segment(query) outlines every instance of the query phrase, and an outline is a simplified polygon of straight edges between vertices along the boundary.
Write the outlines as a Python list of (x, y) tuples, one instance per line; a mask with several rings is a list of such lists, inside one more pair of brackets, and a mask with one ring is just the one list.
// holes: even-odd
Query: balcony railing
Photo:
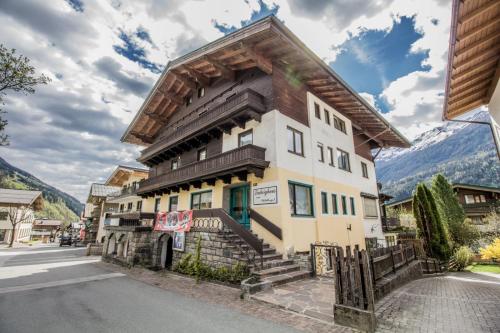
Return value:
[(182, 124), (173, 124), (165, 129), (162, 139), (142, 151), (139, 161), (144, 162), (171, 147), (177, 143), (182, 142), (188, 138), (195, 135), (200, 134), (217, 127), (231, 119), (233, 117), (245, 112), (253, 114), (261, 114), (265, 112), (265, 106), (263, 96), (256, 92), (250, 89), (246, 89), (238, 94), (229, 98), (221, 104), (202, 113), (194, 113), (194, 116), (183, 119)]
[(481, 212), (488, 213), (494, 211), (499, 211), (500, 209), (500, 201), (490, 201), (488, 202), (478, 203), (474, 203), (464, 204), (463, 207), (466, 213), (469, 212)]
[(199, 182), (226, 176), (231, 175), (239, 171), (256, 172), (264, 170), (270, 164), (265, 159), (265, 148), (260, 147), (253, 145), (246, 145), (236, 149), (222, 153), (204, 160), (192, 163), (158, 176), (149, 178), (140, 183), (138, 194), (143, 194), (162, 189), (168, 189), (172, 187), (179, 186), (195, 181)]

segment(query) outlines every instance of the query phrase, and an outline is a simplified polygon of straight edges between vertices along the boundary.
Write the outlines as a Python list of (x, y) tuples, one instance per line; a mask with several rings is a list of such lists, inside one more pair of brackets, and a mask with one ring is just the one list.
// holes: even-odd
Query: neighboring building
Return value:
[[(477, 185), (456, 183), (452, 185), (453, 189), (457, 196), (459, 202), (463, 207), (466, 217), (471, 219), (472, 222), (477, 225), (482, 225), (486, 216), (492, 212), (496, 212), (500, 215), (500, 189), (498, 188)], [(412, 197), (408, 197), (400, 200), (384, 204), (386, 210), (390, 209), (412, 213)], [(393, 227), (405, 226), (410, 228), (415, 227), (414, 221), (411, 221), (403, 219), (388, 219), (388, 232)]]
[(500, 86), (499, 82), (500, 72), (500, 51), (498, 47), (500, 43), (500, 1), (471, 0), (465, 1), (453, 0), (452, 24), (450, 30), (450, 42), (449, 49), (445, 101), (443, 113), (443, 118), (448, 120), (457, 118), (465, 113), (487, 104), (492, 122), (491, 127), (497, 148), (497, 152), (500, 159)]
[[(408, 141), (275, 17), (267, 17), (170, 62), (122, 138), (124, 142), (146, 146), (138, 160), (149, 167), (149, 178), (139, 184), (138, 194), (144, 198), (141, 209), (145, 212), (194, 210), (194, 216), (204, 223), (213, 219), (220, 221), (240, 240), (256, 251), (263, 251), (258, 236), (265, 241), (263, 259), (273, 260), (310, 250), (311, 243), (328, 242), (340, 245), (365, 248), (365, 237), (383, 239), (378, 201), (378, 191), (371, 149), (386, 147), (409, 147)], [(151, 242), (159, 247), (168, 247), (170, 237), (154, 231)], [(186, 249), (193, 250), (193, 231), (186, 234)], [(214, 249), (207, 261), (219, 256), (227, 250)], [(161, 257), (161, 266), (165, 257), (153, 246), (153, 256)]]
[(104, 184), (93, 183), (91, 186), (85, 207), (84, 216), (86, 220), (85, 229), (85, 237), (84, 242), (96, 242), (98, 233), (100, 229), (101, 221), (104, 221), (105, 213), (115, 210), (117, 206), (116, 204), (107, 204), (106, 199), (111, 195), (120, 191), (120, 187), (114, 186), (108, 186)]
[(50, 240), (55, 238), (57, 231), (59, 231), (63, 224), (61, 220), (43, 219), (34, 219), (31, 232), (31, 240), (42, 240), (42, 242), (46, 242)]
[(148, 178), (148, 170), (125, 166), (118, 166), (107, 180), (105, 185), (112, 186), (120, 188), (120, 190), (112, 193), (107, 197), (106, 202), (108, 209), (104, 213), (99, 225), (99, 230), (97, 238), (100, 242), (104, 242), (105, 236), (104, 227), (109, 225), (114, 226), (118, 226), (121, 220), (139, 219), (142, 211), (142, 198), (136, 194), (139, 187), (139, 182)]
[(17, 218), (18, 221), (23, 220), (16, 225), (14, 238), (14, 242), (27, 241), (30, 239), (33, 221), (34, 221), (34, 211), (40, 211), (43, 207), (43, 201), (42, 192), (38, 191), (32, 191), (9, 189), (2, 189), (0, 191), (0, 242), (8, 242), (11, 240), (12, 232), (12, 226), (9, 215), (9, 211), (16, 210)]

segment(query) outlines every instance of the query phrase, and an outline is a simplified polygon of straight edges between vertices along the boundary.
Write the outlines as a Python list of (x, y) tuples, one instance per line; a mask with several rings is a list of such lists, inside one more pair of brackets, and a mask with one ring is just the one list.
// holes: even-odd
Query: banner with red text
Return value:
[(184, 210), (186, 211), (166, 212), (158, 212), (157, 215), (154, 229), (155, 231), (178, 232), (189, 232), (192, 225), (192, 220), (193, 210)]

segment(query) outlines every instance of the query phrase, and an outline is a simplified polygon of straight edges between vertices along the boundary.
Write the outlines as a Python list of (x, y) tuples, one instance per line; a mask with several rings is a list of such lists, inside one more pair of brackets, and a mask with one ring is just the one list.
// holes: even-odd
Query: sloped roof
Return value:
[(443, 112), (443, 119), (453, 119), (467, 112), (489, 103), (492, 95), (499, 81), (500, 73), (500, 0), (454, 0), (450, 33), (445, 102)]
[(454, 188), (460, 188), (476, 190), (483, 191), (491, 192), (500, 193), (500, 188), (496, 187), (479, 185), (471, 184), (457, 183), (455, 183), (451, 186)]
[(38, 200), (42, 200), (42, 191), (32, 191), (22, 190), (10, 189), (0, 188), (0, 203), (12, 204), (23, 205), (29, 205), (33, 204)]
[(114, 193), (118, 192), (122, 188), (115, 186), (108, 186), (104, 184), (93, 183), (90, 190), (89, 195), (87, 202), (91, 201), (93, 197), (106, 197)]
[(122, 186), (124, 182), (128, 180), (131, 175), (136, 174), (146, 178), (148, 177), (148, 169), (139, 168), (119, 165), (113, 172), (107, 180), (106, 179), (105, 185), (110, 186)]
[(61, 220), (43, 219), (35, 219), (33, 224), (36, 226), (40, 226), (44, 225), (49, 226), (58, 226), (62, 224), (62, 222)]
[(285, 25), (272, 15), (253, 23), (174, 60), (168, 63), (165, 69), (131, 123), (122, 137), (122, 141), (146, 146), (150, 145), (171, 116), (183, 103), (184, 98), (193, 92), (199, 84), (206, 86), (213, 79), (221, 77), (231, 80), (235, 71), (257, 67), (268, 74), (272, 73), (274, 64), (287, 67), (297, 74), (313, 93), (332, 105), (335, 109), (351, 119), (353, 125), (382, 146), (410, 147), (410, 143), (402, 134), (393, 127), (369, 104), (361, 97), (327, 64), (302, 43)]

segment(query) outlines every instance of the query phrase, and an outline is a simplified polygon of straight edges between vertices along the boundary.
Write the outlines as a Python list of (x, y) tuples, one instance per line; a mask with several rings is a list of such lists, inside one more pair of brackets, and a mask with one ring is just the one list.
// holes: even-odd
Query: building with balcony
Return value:
[(33, 221), (31, 233), (31, 240), (40, 240), (44, 243), (55, 239), (57, 232), (64, 226), (61, 220), (48, 219), (44, 218), (45, 219), (36, 219)]
[(103, 228), (105, 213), (110, 211), (112, 209), (116, 209), (117, 204), (110, 204), (106, 202), (107, 198), (114, 195), (122, 189), (117, 186), (111, 186), (103, 184), (92, 183), (84, 210), (85, 228), (84, 242), (89, 242), (93, 243), (100, 240), (99, 236), (104, 233)]
[[(390, 146), (409, 147), (408, 141), (274, 16), (260, 20), (169, 63), (123, 136), (121, 141), (144, 146), (138, 161), (149, 167), (149, 178), (139, 183), (137, 194), (144, 198), (142, 206), (144, 212), (192, 210), (201, 227), (203, 219), (216, 219), (236, 242), (254, 251), (264, 260), (276, 260), (309, 250), (312, 242), (328, 242), (340, 245), (365, 248), (365, 236), (383, 239), (378, 201), (378, 192), (372, 150)], [(152, 241), (162, 248), (161, 235), (156, 233)]]

